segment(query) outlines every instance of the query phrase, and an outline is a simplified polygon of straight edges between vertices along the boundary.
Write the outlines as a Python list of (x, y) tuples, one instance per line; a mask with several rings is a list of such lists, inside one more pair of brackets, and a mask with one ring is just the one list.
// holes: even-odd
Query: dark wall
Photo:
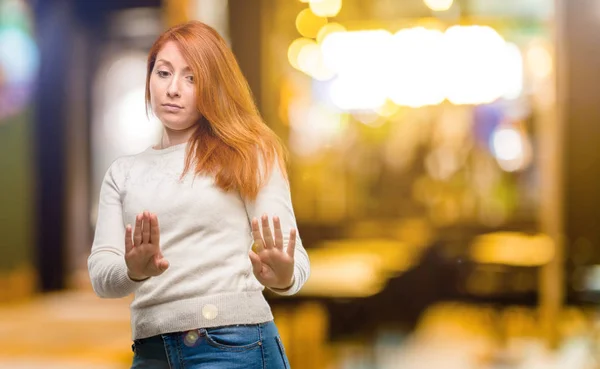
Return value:
[[(33, 222), (34, 245), (35, 265), (39, 273), (39, 286), (42, 292), (65, 288), (68, 262), (66, 233), (69, 227), (67, 213), (69, 178), (68, 158), (69, 148), (69, 124), (75, 104), (85, 105), (86, 119), (74, 123), (84, 125), (88, 133), (91, 117), (91, 107), (92, 77), (96, 70), (102, 43), (107, 37), (108, 15), (114, 11), (138, 7), (161, 7), (161, 0), (80, 1), (76, 0), (44, 0), (35, 3), (36, 34), (40, 52), (40, 70), (35, 101), (36, 108), (33, 120), (33, 170), (35, 181), (35, 191), (32, 195), (34, 217)], [(69, 88), (72, 84), (72, 69), (81, 68), (86, 70), (86, 89), (81, 96), (74, 96)], [(83, 44), (85, 48), (83, 53), (75, 47)], [(76, 35), (85, 42), (75, 43)], [(89, 152), (78, 153), (89, 158)], [(89, 148), (89, 132), (85, 146)]]
[(600, 60), (600, 27), (598, 2), (590, 0), (569, 0), (560, 2), (559, 15), (562, 24), (560, 38), (563, 52), (559, 57), (559, 82), (560, 94), (563, 98), (565, 143), (565, 188), (567, 248), (570, 255), (578, 255), (584, 263), (600, 263), (600, 74), (599, 70)]
[(262, 95), (261, 82), (262, 75), (261, 70), (262, 61), (261, 34), (261, 23), (262, 11), (261, 0), (250, 1), (246, 0), (229, 0), (229, 33), (231, 41), (231, 46), (243, 73), (247, 79), (253, 94), (257, 105), (262, 111), (261, 93)]

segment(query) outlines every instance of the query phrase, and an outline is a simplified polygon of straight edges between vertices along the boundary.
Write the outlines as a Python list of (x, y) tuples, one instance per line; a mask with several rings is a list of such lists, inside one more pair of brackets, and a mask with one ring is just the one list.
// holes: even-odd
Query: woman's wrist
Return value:
[(275, 290), (280, 292), (284, 292), (288, 290), (294, 285), (295, 281), (295, 276), (292, 276), (290, 283), (286, 286), (282, 288), (280, 287), (271, 287), (272, 290)]
[(150, 278), (149, 276), (142, 276), (136, 275), (132, 273), (128, 270), (127, 273), (129, 279), (135, 282), (141, 282), (146, 280)]

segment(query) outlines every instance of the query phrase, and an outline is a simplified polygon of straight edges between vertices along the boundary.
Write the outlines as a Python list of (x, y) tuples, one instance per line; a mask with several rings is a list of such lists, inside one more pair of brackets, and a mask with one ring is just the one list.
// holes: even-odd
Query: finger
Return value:
[(132, 231), (131, 226), (129, 223), (126, 227), (125, 234), (125, 249), (126, 253), (129, 253), (133, 248)]
[(144, 211), (143, 215), (142, 230), (142, 243), (147, 244), (149, 243), (150, 235), (150, 224), (149, 219), (148, 212)]
[(261, 273), (262, 269), (262, 263), (258, 254), (253, 251), (249, 251), (249, 257), (251, 261), (254, 275), (258, 277)]
[(258, 220), (255, 218), (253, 218), (251, 223), (253, 239), (257, 249), (257, 252), (262, 251), (263, 248), (264, 250), (264, 243), (260, 230)]
[(142, 240), (142, 218), (143, 218), (142, 214), (138, 214), (136, 217), (136, 221), (134, 233), (134, 238), (133, 238), (135, 246), (139, 246), (141, 244)]
[(159, 271), (163, 272), (169, 268), (170, 263), (164, 258), (156, 258), (155, 265), (155, 266)]
[(296, 229), (292, 229), (290, 232), (290, 237), (288, 245), (287, 250), (288, 255), (292, 258), (294, 258), (294, 257), (296, 242), (297, 233)]
[(160, 245), (160, 233), (158, 221), (156, 214), (150, 214), (150, 242), (158, 246)]
[(274, 242), (270, 227), (269, 220), (268, 216), (266, 214), (262, 216), (262, 230), (264, 242), (265, 249), (269, 249), (274, 247)]
[(283, 239), (281, 227), (280, 220), (276, 215), (273, 219), (274, 229), (274, 234), (275, 242), (274, 240), (275, 247), (281, 250), (283, 250)]

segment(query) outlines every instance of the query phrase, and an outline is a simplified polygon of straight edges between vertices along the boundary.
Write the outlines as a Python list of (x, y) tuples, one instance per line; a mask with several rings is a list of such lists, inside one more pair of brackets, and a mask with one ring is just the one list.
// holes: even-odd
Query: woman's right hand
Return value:
[(132, 236), (132, 229), (131, 225), (127, 225), (125, 235), (125, 245), (126, 249), (125, 258), (129, 278), (133, 280), (141, 280), (162, 274), (169, 266), (169, 262), (164, 258), (160, 249), (160, 234), (157, 216), (149, 212), (146, 211), (136, 216), (136, 220), (135, 229)]

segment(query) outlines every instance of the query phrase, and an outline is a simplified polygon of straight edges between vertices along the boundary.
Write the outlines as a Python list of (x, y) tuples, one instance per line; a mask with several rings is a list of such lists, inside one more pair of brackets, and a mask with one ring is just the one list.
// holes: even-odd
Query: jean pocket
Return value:
[(206, 340), (211, 346), (226, 350), (235, 351), (240, 351), (249, 350), (258, 347), (262, 344), (258, 325), (240, 325), (238, 326), (227, 326), (211, 328), (206, 328)]
[(276, 339), (280, 352), (283, 361), (283, 365), (285, 369), (289, 369), (290, 367), (290, 365), (281, 339), (280, 336), (277, 336)]

